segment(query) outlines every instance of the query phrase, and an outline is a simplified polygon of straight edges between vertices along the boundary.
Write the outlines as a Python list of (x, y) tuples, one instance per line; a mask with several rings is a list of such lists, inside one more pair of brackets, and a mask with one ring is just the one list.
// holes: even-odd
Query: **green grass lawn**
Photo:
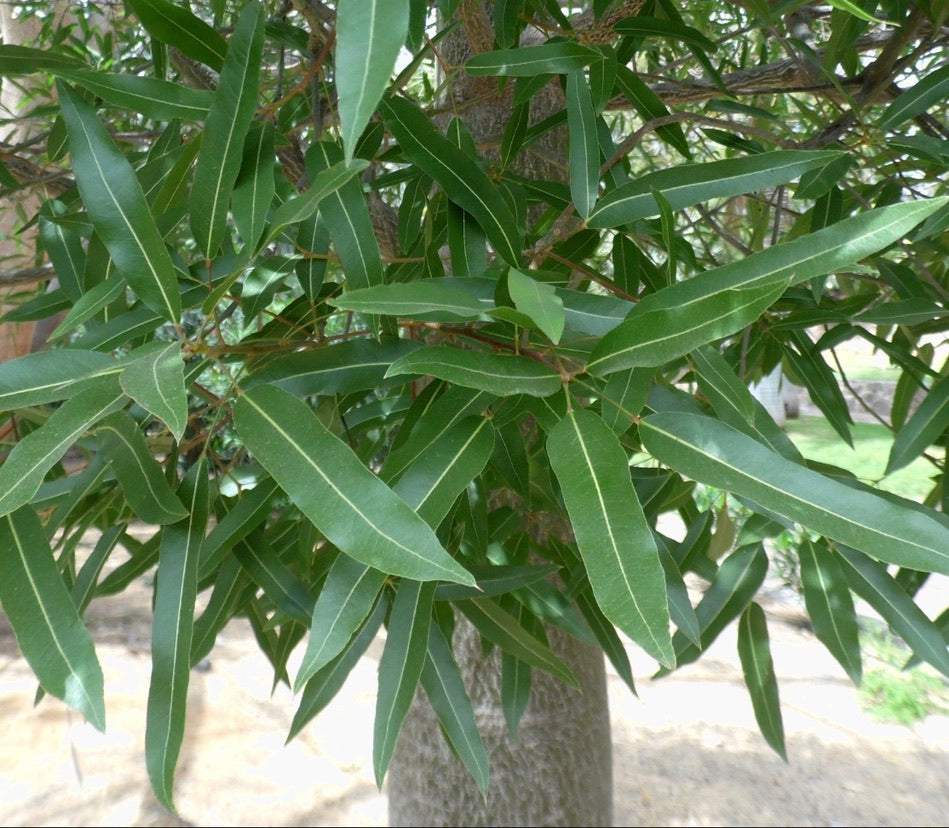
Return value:
[[(922, 457), (884, 478), (883, 476), (893, 439), (891, 432), (882, 425), (870, 423), (856, 423), (851, 426), (854, 449), (847, 446), (823, 417), (802, 417), (787, 420), (786, 432), (806, 458), (834, 465), (849, 470), (865, 482), (879, 484), (881, 488), (921, 502), (933, 486), (932, 477), (936, 472), (935, 467)], [(941, 450), (930, 448), (929, 454), (942, 454)]]

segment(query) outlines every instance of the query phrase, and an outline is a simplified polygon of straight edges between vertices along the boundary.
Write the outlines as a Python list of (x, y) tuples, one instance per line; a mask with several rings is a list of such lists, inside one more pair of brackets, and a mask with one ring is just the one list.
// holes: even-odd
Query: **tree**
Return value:
[[(784, 756), (784, 734), (764, 615), (754, 599), (768, 569), (767, 539), (802, 526), (795, 560), (813, 629), (855, 682), (861, 680), (860, 648), (852, 594), (869, 602), (922, 658), (949, 676), (947, 613), (930, 620), (912, 600), (927, 576), (949, 574), (945, 465), (949, 381), (937, 347), (947, 319), (947, 11), (939, 2), (693, 2), (681, 10), (667, 0), (577, 3), (387, 0), (180, 3), (127, 0), (125, 18), (104, 2), (82, 8), (111, 16), (110, 28), (43, 16), (45, 4), (20, 4), (42, 24), (33, 46), (0, 45), (3, 83), (33, 82), (24, 136), (2, 156), (7, 189), (54, 181), (35, 216), (37, 268), (4, 273), (5, 282), (37, 284), (4, 321), (48, 321), (51, 347), (0, 364), (0, 403), (8, 448), (0, 468), (0, 602), (43, 689), (104, 728), (101, 670), (81, 616), (89, 603), (156, 569), (146, 758), (155, 793), (170, 808), (190, 671), (231, 618), (247, 618), (276, 677), (301, 692), (294, 734), (320, 711), (384, 627), (373, 761), (381, 785), (418, 688), (411, 738), (427, 746), (436, 721), (456, 766), (424, 771), (446, 779), (437, 818), (454, 824), (491, 815), (447, 815), (446, 800), (463, 800), (457, 767), (494, 807), (488, 753), (470, 696), (497, 695), (504, 727), (526, 739), (528, 699), (555, 740), (513, 791), (585, 762), (609, 783), (605, 696), (562, 689), (601, 682), (603, 654), (632, 686), (622, 634), (657, 660), (659, 675), (695, 660), (725, 626), (736, 622), (749, 696), (765, 739)], [(922, 455), (933, 465), (932, 492), (919, 504), (801, 454), (746, 389), (779, 365), (807, 390), (845, 442), (851, 442), (845, 376), (833, 349), (859, 336), (899, 367), (888, 472)], [(502, 796), (507, 823), (577, 823), (568, 813), (524, 810)], [(609, 822), (609, 784), (574, 805), (587, 824)], [(420, 824), (427, 819), (400, 795), (393, 821)], [(403, 755), (399, 783), (408, 792), (423, 770)], [(672, 512), (684, 523), (684, 539), (673, 539), (657, 521)], [(102, 532), (91, 558), (76, 560), (79, 538)], [(683, 582), (687, 572), (708, 582), (694, 606)], [(128, 532), (133, 520), (155, 528), (145, 543)], [(296, 676), (286, 668), (294, 648), (305, 650)], [(583, 721), (560, 708), (587, 699)], [(591, 734), (595, 760), (576, 741)], [(505, 776), (525, 770), (502, 760)]]

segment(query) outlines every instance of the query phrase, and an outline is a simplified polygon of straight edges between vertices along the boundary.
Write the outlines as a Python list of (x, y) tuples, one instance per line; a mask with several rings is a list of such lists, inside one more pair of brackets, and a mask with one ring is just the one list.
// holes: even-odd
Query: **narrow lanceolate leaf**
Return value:
[(120, 383), (126, 394), (167, 425), (176, 441), (180, 441), (187, 424), (187, 400), (184, 378), (184, 364), (182, 360), (180, 343), (156, 343), (146, 349), (144, 354), (130, 363), (120, 376)]
[(53, 351), (42, 351), (0, 363), (0, 411), (45, 404), (73, 396), (86, 384), (108, 373), (118, 374), (122, 369), (112, 356), (100, 352), (66, 348)]
[[(730, 325), (719, 321), (723, 313), (727, 320), (735, 321), (747, 315), (751, 306), (767, 295), (767, 286), (774, 288), (777, 296), (785, 288), (851, 265), (894, 242), (949, 201), (946, 197), (887, 205), (838, 222), (806, 237), (771, 247), (737, 261), (703, 273), (700, 277), (677, 282), (643, 298), (630, 313), (625, 321), (606, 335), (593, 351), (588, 367), (593, 373), (602, 374), (638, 365), (660, 364), (688, 352), (680, 348), (690, 341), (696, 342), (689, 350), (711, 341)], [(642, 342), (641, 327), (647, 323), (652, 331), (647, 343)], [(688, 329), (693, 325), (701, 326), (693, 334)]]
[(579, 689), (577, 680), (564, 662), (554, 654), (548, 646), (522, 627), (514, 617), (499, 606), (495, 599), (476, 599), (456, 601), (456, 606), (478, 630), (484, 638), (496, 645), (506, 652), (533, 666), (546, 671)]
[(845, 155), (837, 151), (778, 150), (740, 158), (674, 167), (647, 174), (613, 190), (598, 202), (587, 222), (590, 227), (599, 228), (616, 227), (639, 219), (659, 216), (659, 208), (652, 194), (653, 189), (658, 190), (668, 201), (671, 209), (676, 210), (713, 198), (730, 197), (785, 184), (797, 178), (806, 171), (823, 165)]
[(564, 330), (566, 320), (563, 301), (553, 285), (543, 283), (514, 268), (509, 270), (507, 284), (509, 293), (518, 311), (526, 315), (533, 322), (535, 326), (555, 344), (559, 343)]
[[(320, 198), (320, 216), (328, 229), (349, 287), (354, 289), (365, 288), (383, 283), (383, 270), (380, 250), (375, 236), (366, 198), (359, 181), (344, 179), (331, 188), (329, 179), (325, 184), (320, 179), (325, 176), (338, 177), (350, 168), (357, 171), (365, 167), (366, 162), (357, 158), (346, 166), (342, 151), (337, 145), (324, 141), (313, 144), (306, 156), (306, 167), (313, 184), (325, 189)], [(311, 197), (309, 192), (301, 198)]]
[(126, 403), (127, 399), (118, 387), (116, 377), (104, 377), (62, 404), (50, 417), (45, 424), (19, 441), (0, 467), (0, 515), (7, 514), (28, 503), (36, 493), (46, 474), (81, 436), (96, 423)]
[(764, 408), (754, 397), (718, 350), (707, 346), (690, 353), (690, 360), (694, 365), (700, 388), (721, 420), (735, 428), (748, 434), (791, 460), (803, 462), (802, 455), (784, 431), (777, 425)]
[(458, 284), (460, 280), (453, 277), (436, 277), (408, 283), (393, 283), (347, 292), (337, 299), (329, 300), (330, 304), (342, 310), (349, 310), (361, 313), (387, 315), (426, 321), (449, 322), (479, 319), (486, 309), (476, 296)]
[(482, 417), (468, 417), (433, 439), (425, 453), (406, 469), (393, 487), (397, 494), (431, 527), (436, 528), (448, 513), (458, 496), (485, 467), (493, 451), (495, 440), (495, 432), (490, 420)]
[(837, 546), (837, 555), (851, 589), (877, 611), (892, 628), (913, 650), (916, 655), (949, 677), (949, 651), (938, 627), (927, 617), (895, 579), (891, 577), (883, 566), (846, 546)]
[(448, 641), (439, 627), (432, 623), (429, 633), (426, 661), (421, 676), (421, 682), (427, 697), (452, 748), (474, 779), (483, 793), (487, 791), (489, 776), (489, 760), (476, 721), (473, 708)]
[(331, 567), (312, 612), (309, 640), (294, 685), (295, 692), (299, 692), (310, 678), (340, 654), (375, 606), (380, 591), (387, 578), (386, 574), (358, 562), (347, 555), (341, 553)]
[[(325, 200), (332, 196), (341, 198), (337, 191), (350, 183), (352, 179), (368, 166), (368, 162), (358, 159), (348, 163), (340, 162), (321, 170), (318, 174), (314, 175), (309, 188), (304, 194), (287, 200), (273, 211), (268, 231), (258, 249), (273, 242), (284, 229), (291, 225), (305, 222), (313, 216)], [(325, 233), (325, 228), (320, 229)]]
[(545, 44), (533, 47), (490, 51), (474, 56), (466, 63), (465, 68), (470, 75), (489, 76), (530, 77), (543, 74), (562, 74), (580, 70), (594, 61), (602, 60), (602, 55), (597, 51), (577, 43), (561, 42)]
[(599, 179), (600, 155), (596, 127), (596, 115), (589, 86), (582, 69), (567, 74), (566, 97), (569, 149), (569, 176), (571, 196), (578, 214), (584, 219), (588, 218), (596, 201)]
[(613, 432), (595, 413), (581, 409), (571, 412), (548, 434), (547, 451), (552, 468), (560, 485), (582, 558), (597, 601), (606, 616), (664, 666), (673, 667), (675, 663), (669, 628), (669, 614), (664, 575), (655, 544), (630, 478), (627, 456)]
[(374, 727), (373, 762), (377, 785), (381, 788), (398, 736), (414, 696), (426, 659), (435, 584), (403, 579), (398, 585), (389, 620), (385, 645), (379, 665), (379, 680)]
[(508, 204), (496, 186), (470, 157), (437, 131), (429, 118), (411, 102), (403, 98), (394, 97), (382, 99), (380, 110), (387, 125), (407, 157), (424, 172), (441, 185), (450, 200), (466, 211), (478, 221), (492, 245), (504, 261), (515, 267), (520, 263), (522, 243), (521, 228)]
[(80, 713), (99, 731), (105, 731), (105, 716), (103, 676), (91, 638), (64, 583), (38, 517), (31, 508), (25, 507), (0, 517), (0, 604), (16, 635), (18, 646), (33, 670), (44, 691), (60, 699)]
[(806, 538), (798, 550), (798, 554), (805, 604), (815, 634), (844, 669), (855, 684), (859, 685), (862, 677), (861, 653), (856, 615), (844, 571), (826, 541), (815, 543)]
[[(625, 65), (617, 65), (616, 82), (617, 87), (632, 105), (645, 122), (661, 117), (671, 114), (660, 97), (634, 72)], [(656, 134), (685, 158), (691, 158), (690, 146), (679, 123), (657, 127)]]
[(294, 737), (310, 720), (326, 707), (343, 685), (350, 672), (356, 665), (374, 639), (386, 615), (387, 601), (379, 601), (370, 616), (340, 655), (319, 671), (308, 681), (302, 695), (299, 707), (292, 722), (288, 736), (288, 741)]
[(186, 514), (185, 508), (169, 487), (158, 463), (150, 451), (135, 421), (126, 412), (118, 412), (109, 417), (97, 430), (102, 453), (112, 469), (129, 505), (138, 517), (148, 523), (162, 525), (180, 521)]
[(207, 115), (213, 96), (210, 91), (194, 89), (160, 79), (127, 74), (114, 74), (85, 69), (77, 70), (67, 69), (53, 70), (57, 75), (80, 85), (102, 98), (105, 102), (156, 120), (203, 120)]
[(614, 30), (623, 36), (650, 37), (664, 37), (692, 45), (706, 51), (717, 51), (717, 45), (698, 30), (677, 21), (651, 17), (635, 16), (624, 18), (614, 25)]
[(777, 681), (772, 660), (765, 614), (759, 605), (752, 602), (743, 613), (739, 622), (737, 645), (746, 685), (751, 698), (756, 719), (762, 734), (768, 743), (783, 759), (787, 761)]
[(277, 385), (299, 396), (346, 393), (371, 390), (383, 383), (386, 371), (393, 362), (416, 349), (418, 345), (410, 340), (396, 339), (354, 339), (314, 350), (283, 355), (249, 376), (244, 385), (249, 388), (262, 384)]
[(594, 349), (587, 367), (595, 376), (629, 368), (657, 366), (737, 332), (753, 322), (784, 294), (790, 283), (788, 279), (781, 283), (729, 289), (713, 292), (681, 306), (656, 308), (650, 305), (640, 312), (638, 305), (623, 323), (606, 335)]
[(214, 571), (225, 554), (267, 519), (272, 510), (273, 500), (278, 496), (279, 488), (276, 482), (271, 478), (267, 477), (256, 484), (252, 490), (244, 493), (233, 507), (222, 517), (218, 517), (217, 523), (205, 540), (202, 547), (202, 562), (200, 576), (202, 581)]
[(316, 527), (339, 549), (362, 563), (392, 574), (420, 580), (447, 580), (475, 584), (474, 578), (444, 550), (431, 529), (390, 489), (359, 460), (349, 447), (326, 429), (307, 405), (289, 393), (273, 386), (260, 386), (244, 393), (234, 408), (235, 423), (248, 448)]
[(151, 213), (133, 168), (107, 133), (90, 106), (64, 83), (57, 82), (62, 115), (69, 135), (70, 152), (78, 188), (91, 220), (115, 263), (132, 288), (145, 304), (169, 321), (177, 322), (181, 312), (181, 302), (173, 263)]
[(518, 394), (543, 397), (549, 396), (561, 388), (560, 376), (544, 364), (523, 356), (505, 356), (489, 353), (464, 350), (448, 346), (431, 346), (418, 349), (394, 362), (386, 373), (386, 377), (407, 374), (430, 375), (466, 387), (480, 390), (499, 396)]
[(943, 102), (949, 97), (949, 66), (944, 66), (917, 82), (914, 86), (900, 94), (890, 105), (880, 121), (880, 129), (890, 129), (924, 112), (936, 103)]
[(314, 608), (314, 600), (306, 586), (279, 558), (263, 531), (259, 530), (233, 548), (233, 552), (244, 569), (257, 586), (261, 588), (265, 594), (281, 613), (304, 627), (308, 624)]
[(197, 61), (204, 63), (216, 71), (220, 71), (225, 58), (227, 43), (217, 31), (190, 11), (185, 6), (164, 0), (128, 0), (128, 4), (148, 32), (154, 37)]
[(163, 529), (158, 563), (152, 637), (152, 671), (147, 704), (145, 741), (146, 765), (153, 790), (167, 809), (173, 810), (173, 788), (174, 774), (184, 734), (187, 697), (191, 663), (191, 653), (200, 550), (208, 516), (208, 479), (206, 462), (202, 461), (192, 467), (178, 490), (186, 506), (187, 518)]
[(682, 666), (697, 659), (729, 624), (745, 610), (763, 582), (768, 568), (768, 558), (760, 543), (739, 548), (728, 556), (720, 565), (711, 584), (694, 610), (700, 631), (700, 646), (696, 645), (683, 631), (677, 631), (673, 637), (678, 666)]
[(371, 117), (389, 81), (408, 31), (410, 0), (342, 0), (338, 4), (336, 27), (336, 51), (335, 74), (339, 103), (338, 107), (342, 138), (347, 160), (351, 159), (356, 145)]
[(858, 549), (877, 560), (919, 570), (949, 574), (949, 531), (944, 524), (922, 511), (903, 507), (897, 503), (871, 493), (854, 489), (784, 458), (751, 438), (712, 418), (685, 413), (667, 412), (646, 417), (640, 425), (640, 433), (645, 447), (656, 459), (692, 479), (727, 490), (748, 498), (760, 506), (799, 523), (830, 538)]
[(933, 443), (949, 426), (949, 377), (943, 377), (935, 383), (913, 414), (901, 427), (892, 446), (886, 470), (887, 475), (911, 462)]
[(52, 72), (61, 68), (81, 68), (86, 65), (76, 58), (68, 55), (52, 52), (48, 50), (10, 44), (0, 44), (0, 77), (12, 77), (39, 72)]
[(252, 124), (245, 138), (242, 165), (233, 189), (232, 210), (235, 224), (246, 249), (253, 250), (264, 229), (266, 219), (274, 198), (275, 184), (274, 126), (270, 120)]
[(189, 202), (192, 229), (199, 247), (208, 259), (214, 257), (225, 234), (228, 205), (233, 187), (240, 169), (244, 140), (255, 113), (263, 40), (263, 10), (257, 3), (250, 3), (244, 9), (230, 41), (215, 96), (210, 108), (203, 133)]

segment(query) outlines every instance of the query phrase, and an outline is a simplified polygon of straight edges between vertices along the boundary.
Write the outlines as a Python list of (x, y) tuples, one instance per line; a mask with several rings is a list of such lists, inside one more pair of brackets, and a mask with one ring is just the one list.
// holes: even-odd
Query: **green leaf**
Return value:
[(435, 584), (403, 579), (398, 585), (389, 620), (385, 644), (379, 664), (379, 679), (374, 726), (373, 761), (377, 786), (381, 788), (398, 736), (413, 699), (425, 664), (433, 604)]
[[(624, 65), (617, 65), (616, 85), (645, 122), (649, 122), (661, 117), (669, 116), (670, 112), (662, 101), (634, 72)], [(691, 158), (691, 151), (680, 124), (676, 123), (657, 127), (656, 132), (661, 139), (680, 153), (685, 158)]]
[(478, 319), (482, 316), (486, 308), (474, 294), (462, 287), (462, 280), (454, 277), (437, 277), (406, 283), (395, 283), (348, 291), (338, 298), (329, 300), (329, 304), (341, 309), (367, 314), (391, 315), (405, 318), (439, 322), (452, 322)]
[(184, 507), (169, 487), (161, 468), (149, 449), (135, 421), (125, 412), (117, 412), (105, 420), (97, 429), (102, 454), (110, 465), (129, 505), (138, 517), (148, 523), (161, 525), (179, 522), (187, 513)]
[(907, 465), (938, 439), (949, 426), (949, 377), (942, 377), (933, 385), (910, 418), (899, 429), (890, 452), (885, 474), (889, 474)]
[(281, 355), (247, 378), (244, 387), (250, 388), (263, 384), (274, 384), (299, 396), (347, 393), (374, 389), (383, 383), (386, 371), (393, 362), (416, 349), (418, 345), (411, 340), (381, 339), (353, 339), (313, 350)]
[(122, 274), (144, 303), (170, 321), (177, 322), (181, 312), (181, 303), (174, 266), (153, 218), (133, 168), (107, 133), (90, 106), (64, 83), (56, 82), (61, 111), (68, 131), (71, 158), (80, 194), (95, 228)]
[(456, 205), (450, 203), (448, 213), (448, 241), (453, 277), (483, 277), (488, 264), (485, 233), (473, 217)]
[(88, 290), (76, 301), (63, 319), (49, 335), (48, 340), (53, 341), (62, 337), (98, 314), (125, 294), (126, 288), (125, 282), (118, 274), (113, 272), (108, 278)]
[[(701, 646), (697, 646), (684, 631), (677, 631), (673, 637), (678, 667), (695, 661), (711, 644), (726, 627), (745, 610), (763, 582), (768, 568), (768, 557), (759, 543), (737, 549), (721, 563), (710, 586), (706, 590), (695, 611), (701, 634), (700, 640)], [(668, 671), (659, 671), (661, 675)]]
[(683, 413), (667, 412), (646, 417), (640, 425), (640, 434), (645, 448), (658, 460), (692, 479), (730, 491), (753, 501), (761, 507), (800, 523), (814, 531), (858, 549), (878, 560), (920, 570), (949, 574), (949, 528), (923, 511), (908, 508), (869, 492), (857, 490), (786, 459), (747, 436), (712, 418)]
[(156, 579), (152, 644), (152, 670), (147, 703), (145, 741), (147, 769), (155, 795), (169, 810), (173, 810), (173, 792), (174, 773), (184, 735), (190, 668), (199, 556), (208, 516), (208, 481), (206, 460), (193, 465), (178, 490), (186, 506), (186, 519), (163, 528)]
[(477, 587), (462, 586), (455, 584), (439, 584), (435, 596), (435, 601), (452, 601), (460, 599), (484, 597), (505, 594), (535, 583), (559, 571), (560, 567), (552, 564), (540, 565), (500, 565), (493, 564), (484, 566), (473, 566), (471, 569), (477, 580)]
[(66, 68), (78, 69), (86, 66), (82, 61), (69, 55), (54, 52), (47, 50), (11, 44), (0, 44), (0, 77), (12, 77), (40, 72), (47, 72), (52, 73), (59, 69)]
[(845, 153), (832, 158), (820, 166), (808, 170), (800, 176), (800, 181), (792, 197), (798, 199), (816, 199), (825, 195), (850, 168), (857, 160), (851, 155)]
[(306, 586), (280, 559), (262, 530), (257, 530), (247, 539), (234, 546), (233, 553), (252, 580), (274, 604), (278, 610), (305, 627), (309, 623), (314, 607), (314, 600)]
[[(219, 633), (236, 613), (249, 584), (249, 579), (235, 556), (229, 556), (215, 575), (213, 591), (200, 617), (195, 621), (192, 639), (191, 664), (192, 668), (208, 656), (216, 644)], [(199, 573), (199, 582), (203, 579)]]
[[(601, 374), (639, 365), (661, 364), (738, 329), (755, 307), (766, 301), (768, 284), (780, 295), (785, 288), (851, 265), (902, 237), (921, 221), (947, 203), (949, 199), (939, 198), (889, 205), (838, 222), (817, 232), (784, 244), (776, 245), (737, 261), (706, 272), (699, 278), (681, 281), (646, 296), (634, 308), (624, 322), (604, 337), (592, 353), (588, 368), (592, 373)], [(642, 326), (652, 333), (644, 344)]]
[(557, 392), (561, 386), (560, 376), (544, 364), (522, 356), (505, 356), (491, 353), (470, 351), (448, 346), (440, 345), (419, 348), (394, 362), (386, 372), (387, 377), (409, 374), (430, 375), (466, 387), (481, 390), (497, 396), (506, 396), (516, 394), (545, 397)]
[(480, 598), (469, 600), (457, 601), (456, 606), (472, 623), (483, 637), (495, 644), (509, 654), (533, 666), (546, 671), (579, 689), (579, 684), (565, 663), (552, 652), (548, 646), (540, 641), (521, 626), (513, 616), (504, 610), (492, 599)]
[(627, 456), (610, 428), (594, 413), (581, 409), (570, 412), (547, 436), (547, 454), (560, 486), (581, 555), (597, 601), (607, 618), (662, 664), (671, 668), (675, 663), (669, 628), (669, 612), (663, 571), (651, 532), (630, 479)]
[(471, 774), (482, 793), (487, 793), (489, 777), (489, 760), (477, 725), (473, 708), (452, 652), (451, 646), (439, 627), (432, 623), (429, 632), (426, 661), (421, 674), (421, 682), (427, 697), (437, 717), (443, 732), (454, 752)]
[(347, 160), (351, 160), (357, 143), (372, 116), (389, 81), (408, 31), (410, 0), (340, 0), (337, 7), (335, 72), (341, 133)]
[[(366, 198), (361, 183), (355, 180), (341, 181), (332, 188), (325, 184), (327, 191), (320, 202), (320, 216), (328, 229), (346, 278), (348, 287), (354, 289), (369, 287), (383, 283), (383, 271), (380, 251), (375, 235)], [(319, 176), (332, 169), (337, 169), (337, 174), (342, 173), (338, 166), (343, 160), (343, 151), (333, 143), (322, 141), (314, 144), (307, 152), (306, 161), (307, 171), (314, 184), (318, 184)], [(349, 164), (356, 171), (365, 166), (366, 162), (358, 159)]]
[(330, 702), (343, 685), (350, 672), (356, 665), (374, 639), (386, 615), (387, 601), (378, 601), (372, 614), (343, 652), (330, 663), (315, 674), (308, 682), (303, 692), (300, 704), (291, 724), (288, 741), (294, 737), (298, 732)]
[(356, 457), (352, 450), (326, 429), (308, 406), (289, 393), (273, 386), (259, 386), (244, 393), (234, 407), (235, 423), (248, 448), (313, 524), (339, 549), (359, 561), (388, 573), (409, 578), (432, 580), (440, 579), (473, 584), (474, 578), (444, 550), (432, 531), (412, 510)]
[(591, 63), (603, 59), (598, 51), (577, 43), (566, 42), (544, 44), (539, 46), (490, 51), (476, 55), (465, 64), (465, 69), (471, 76), (492, 76), (529, 77), (542, 74), (563, 74), (582, 69)]
[[(720, 290), (708, 293), (692, 302), (675, 307), (656, 308), (653, 303), (640, 302), (623, 323), (606, 335), (594, 349), (587, 367), (595, 375), (607, 374), (613, 371), (642, 366), (650, 367), (659, 365), (740, 330), (753, 322), (778, 299), (782, 296), (790, 284), (790, 276), (784, 282)], [(670, 287), (649, 296), (661, 296)]]
[(524, 314), (555, 344), (559, 343), (565, 327), (564, 301), (558, 296), (554, 286), (537, 280), (519, 270), (512, 268), (508, 272), (507, 286), (510, 296), (519, 312)]
[[(393, 489), (430, 527), (437, 528), (459, 495), (484, 468), (493, 451), (495, 440), (495, 432), (490, 420), (483, 417), (468, 417), (432, 439), (423, 456), (418, 458), (402, 472)], [(388, 482), (384, 469), (382, 478)]]
[(722, 421), (758, 440), (790, 460), (803, 463), (802, 455), (784, 431), (776, 424), (767, 411), (740, 380), (722, 355), (712, 347), (704, 347), (690, 353), (690, 360), (694, 365), (700, 388)]
[(673, 167), (646, 174), (611, 191), (599, 201), (587, 221), (588, 226), (594, 228), (618, 227), (636, 220), (658, 216), (659, 208), (652, 194), (653, 189), (658, 190), (668, 201), (671, 209), (676, 210), (715, 198), (725, 198), (758, 191), (788, 183), (808, 170), (823, 166), (846, 155), (838, 151), (777, 150), (746, 157)]
[(913, 650), (916, 655), (949, 677), (949, 651), (940, 630), (922, 611), (897, 581), (888, 574), (885, 567), (852, 549), (839, 545), (836, 550), (850, 588), (871, 606)]
[(829, 4), (835, 8), (849, 13), (860, 19), (870, 22), (880, 24), (885, 22), (869, 13), (858, 5), (850, 0), (828, 0)]
[(214, 529), (207, 536), (202, 547), (202, 561), (200, 575), (202, 581), (216, 569), (224, 555), (266, 520), (273, 508), (273, 502), (279, 493), (278, 484), (271, 477), (266, 477), (255, 485), (249, 492), (245, 492), (223, 517), (219, 517)]
[(126, 74), (113, 74), (86, 69), (73, 69), (65, 67), (60, 69), (52, 69), (53, 73), (83, 87), (96, 95), (108, 104), (137, 113), (154, 120), (166, 120), (179, 119), (191, 121), (206, 119), (213, 97), (210, 91), (194, 89), (159, 79)]
[(18, 647), (37, 677), (43, 690), (60, 699), (80, 713), (99, 731), (105, 731), (104, 681), (92, 640), (65, 585), (38, 518), (31, 508), (24, 507), (3, 516), (0, 520), (0, 604), (16, 635)]
[(777, 682), (772, 660), (765, 614), (757, 603), (752, 602), (743, 613), (739, 622), (737, 645), (746, 685), (750, 694), (756, 719), (762, 734), (771, 747), (787, 762), (787, 758)]
[(386, 123), (404, 153), (415, 165), (441, 185), (449, 199), (474, 217), (479, 223), (498, 254), (509, 264), (516, 267), (520, 264), (522, 241), (522, 229), (504, 198), (495, 185), (470, 157), (439, 133), (428, 117), (412, 103), (403, 98), (392, 97), (382, 99), (380, 110)]
[[(286, 227), (306, 221), (323, 205), (323, 211), (321, 215), (325, 222), (326, 212), (335, 217), (334, 204), (338, 201), (342, 204), (341, 188), (348, 188), (355, 183), (351, 180), (368, 166), (368, 162), (358, 159), (348, 163), (340, 162), (321, 170), (315, 175), (309, 188), (303, 195), (289, 199), (274, 210), (268, 230), (262, 241), (258, 246), (258, 250), (273, 242)], [(361, 191), (356, 184), (356, 189), (362, 201)], [(337, 249), (339, 253), (341, 243), (337, 240)], [(335, 228), (336, 222), (335, 218), (330, 221)], [(323, 204), (328, 198), (331, 203)]]
[(167, 425), (176, 441), (181, 441), (188, 420), (188, 411), (184, 377), (184, 364), (182, 360), (180, 342), (167, 343), (156, 342), (144, 349), (144, 353), (128, 364), (120, 376), (120, 383), (126, 394)]
[(111, 376), (102, 378), (69, 399), (56, 409), (43, 426), (24, 437), (16, 444), (0, 468), (0, 515), (5, 515), (30, 502), (47, 473), (79, 438), (96, 423), (125, 404), (128, 398), (119, 390), (117, 380)]
[(231, 38), (221, 71), (221, 75), (203, 132), (189, 202), (192, 231), (200, 249), (209, 260), (216, 255), (225, 234), (228, 204), (241, 164), (245, 137), (255, 114), (263, 39), (263, 8), (256, 3), (249, 3), (243, 10)]
[(577, 70), (567, 74), (566, 91), (566, 100), (569, 143), (569, 177), (571, 196), (580, 217), (586, 219), (590, 216), (597, 198), (599, 181), (600, 153), (597, 137), (596, 114), (593, 106), (592, 95), (583, 70)]
[(128, 4), (148, 32), (159, 40), (178, 49), (186, 55), (208, 66), (217, 71), (221, 70), (226, 54), (227, 44), (217, 31), (184, 7), (166, 0), (127, 0)]
[(861, 654), (857, 619), (844, 572), (826, 541), (815, 543), (806, 538), (797, 549), (805, 604), (816, 636), (841, 665), (855, 684), (860, 684), (862, 675)]
[(120, 373), (122, 368), (112, 356), (100, 352), (66, 348), (53, 351), (40, 351), (0, 363), (0, 410), (5, 411), (58, 401), (75, 395), (86, 385), (106, 375)]
[(884, 130), (891, 129), (907, 120), (921, 114), (934, 105), (945, 101), (949, 95), (949, 66), (943, 66), (920, 80), (911, 88), (901, 93), (889, 106), (880, 121), (879, 127)]
[(340, 654), (374, 608), (383, 585), (388, 577), (384, 573), (360, 563), (344, 554), (340, 554), (331, 567), (312, 611), (309, 640), (294, 685), (295, 692), (299, 692), (310, 678)]
[(236, 227), (247, 250), (254, 250), (263, 232), (267, 216), (272, 204), (275, 191), (274, 168), (274, 128), (272, 122), (266, 121), (251, 125), (245, 139), (241, 169), (235, 182), (232, 200), (232, 211)]
[(657, 36), (680, 41), (706, 51), (717, 51), (718, 45), (709, 39), (698, 30), (690, 26), (684, 25), (677, 21), (643, 16), (635, 16), (622, 19), (614, 25), (614, 31), (624, 36), (642, 37)]

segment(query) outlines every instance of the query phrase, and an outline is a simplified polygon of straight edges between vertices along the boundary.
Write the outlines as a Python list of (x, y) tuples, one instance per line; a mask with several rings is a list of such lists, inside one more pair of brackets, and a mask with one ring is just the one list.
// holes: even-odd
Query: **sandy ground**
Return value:
[[(376, 642), (332, 705), (289, 745), (283, 745), (295, 705), (289, 690), (281, 686), (272, 696), (268, 669), (245, 622), (232, 624), (222, 635), (208, 670), (192, 673), (187, 732), (175, 788), (179, 819), (165, 812), (150, 793), (145, 770), (143, 740), (149, 665), (148, 592), (140, 585), (126, 597), (109, 598), (92, 605), (90, 621), (106, 680), (108, 731), (102, 736), (53, 698), (32, 707), (35, 683), (4, 620), (0, 618), (0, 824), (7, 826), (199, 825), (203, 826), (386, 825), (386, 796), (373, 785), (371, 763), (372, 714), (381, 641)], [(932, 716), (913, 728), (880, 723), (860, 709), (854, 687), (811, 633), (794, 622), (798, 610), (785, 598), (766, 602), (776, 667), (779, 677), (790, 764), (783, 763), (760, 738), (742, 680), (732, 632), (726, 631), (701, 660), (658, 682), (649, 679), (655, 665), (630, 646), (639, 698), (610, 673), (610, 697), (614, 744), (615, 821), (617, 825), (945, 825), (949, 820), (949, 717)], [(945, 604), (946, 590), (932, 598)]]

